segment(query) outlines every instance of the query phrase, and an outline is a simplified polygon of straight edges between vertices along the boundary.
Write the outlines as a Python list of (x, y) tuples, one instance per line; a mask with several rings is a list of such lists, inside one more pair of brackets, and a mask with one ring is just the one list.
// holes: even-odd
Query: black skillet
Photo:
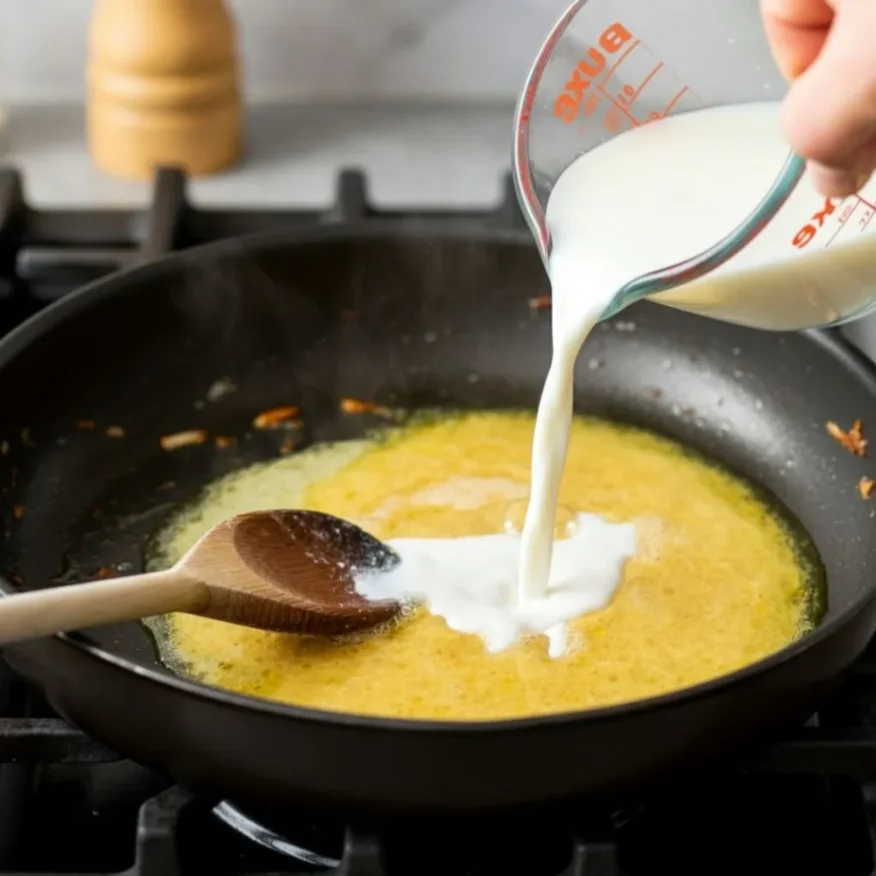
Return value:
[[(876, 627), (876, 522), (856, 486), (876, 465), (842, 450), (825, 432), (825, 420), (867, 422), (876, 400), (875, 370), (833, 336), (761, 334), (645, 303), (595, 332), (578, 364), (577, 410), (639, 424), (682, 440), (770, 491), (810, 532), (827, 572), (827, 614), (817, 631), (768, 660), (724, 678), (660, 698), (595, 711), (485, 724), (413, 723), (316, 712), (238, 696), (175, 677), (157, 663), (151, 639), (137, 623), (10, 647), (5, 656), (16, 669), (41, 687), (59, 713), (128, 756), (237, 799), (415, 813), (499, 808), (581, 797), (600, 798), (647, 787), (765, 740), (778, 727), (805, 718), (864, 647)], [(378, 222), (364, 231), (337, 226), (253, 237), (192, 250), (96, 283), (43, 312), (0, 344), (0, 439), (9, 445), (1, 464), (3, 592), (94, 575), (100, 566), (139, 570), (144, 542), (170, 508), (225, 471), (278, 454), (279, 437), (249, 431), (254, 414), (273, 406), (297, 403), (304, 411), (303, 443), (359, 434), (374, 421), (338, 414), (338, 399), (350, 397), (409, 407), (534, 407), (549, 362), (549, 314), (528, 304), (547, 288), (542, 266), (526, 234), (451, 235), (424, 224), (403, 234)], [(195, 428), (239, 439), (236, 449), (218, 450), (212, 442), (169, 453), (159, 449), (159, 436)], [(214, 402), (203, 401), (211, 383), (230, 376), (237, 391)], [(124, 438), (107, 437), (110, 425), (123, 428)]]

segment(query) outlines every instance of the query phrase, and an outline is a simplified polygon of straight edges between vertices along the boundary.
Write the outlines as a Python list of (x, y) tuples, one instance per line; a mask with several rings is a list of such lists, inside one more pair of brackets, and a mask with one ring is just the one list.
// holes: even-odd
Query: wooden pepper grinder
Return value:
[(91, 25), (89, 46), (87, 123), (90, 149), (95, 163), (110, 174), (139, 179), (151, 177), (157, 165), (183, 166), (191, 175), (203, 175), (218, 171), (237, 160), (241, 151), (242, 113), (235, 26), (223, 0), (96, 0)]

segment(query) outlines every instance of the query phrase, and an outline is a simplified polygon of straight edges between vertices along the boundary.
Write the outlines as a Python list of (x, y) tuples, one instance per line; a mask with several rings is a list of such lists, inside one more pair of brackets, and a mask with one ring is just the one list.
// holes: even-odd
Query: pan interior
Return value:
[[(156, 627), (166, 661), (185, 675), (223, 689), (336, 712), (420, 719), (486, 721), (592, 709), (684, 689), (757, 662), (797, 639), (818, 620), (812, 584), (821, 567), (802, 560), (786, 528), (741, 483), (674, 444), (644, 432), (581, 417), (573, 425), (559, 512), (568, 526), (576, 510), (636, 526), (638, 546), (608, 610), (584, 615), (564, 625), (563, 660), (546, 659), (545, 642), (533, 639), (489, 655), (478, 638), (458, 635), (441, 618), (419, 611), (398, 626), (348, 643), (269, 635), (181, 614)], [(290, 506), (335, 513), (381, 538), (497, 535), (507, 522), (520, 523), (528, 489), (533, 420), (532, 412), (479, 412), (461, 416), (445, 410), (438, 416), (419, 416), (404, 429), (379, 431), (372, 440), (316, 448), (241, 472), (212, 487), (193, 507), (183, 509), (156, 545), (157, 568), (164, 568), (183, 556), (211, 525), (242, 511)], [(491, 568), (475, 555), (443, 581), (484, 586)], [(451, 595), (445, 588), (437, 598), (440, 607)], [(589, 542), (587, 557), (600, 545)]]
[[(370, 417), (345, 418), (337, 408), (341, 398), (359, 398), (412, 410), (440, 407), (467, 409), (534, 408), (550, 360), (549, 312), (530, 307), (530, 299), (545, 293), (547, 284), (535, 251), (521, 241), (433, 237), (422, 231), (401, 238), (375, 232), (357, 237), (327, 234), (324, 240), (297, 241), (292, 234), (204, 248), (106, 281), (44, 315), (10, 342), (0, 360), (0, 438), (7, 447), (0, 471), (5, 533), (1, 567), (27, 589), (95, 575), (101, 567), (134, 572), (142, 567), (144, 545), (173, 508), (228, 471), (278, 455), (282, 442), (309, 443), (355, 437), (376, 424)], [(876, 396), (873, 379), (861, 363), (821, 336), (760, 334), (643, 303), (595, 332), (577, 365), (577, 411), (640, 426), (679, 440), (763, 489), (809, 533), (827, 572), (827, 620), (869, 591), (868, 571), (876, 557), (876, 537), (869, 505), (857, 493), (859, 479), (871, 473), (865, 461), (844, 451), (825, 433), (825, 420), (847, 425), (870, 409)], [(90, 631), (86, 637), (121, 656), (162, 671), (151, 640), (138, 623)], [(294, 434), (252, 430), (252, 418), (261, 410), (292, 403), (301, 406), (304, 428)], [(170, 452), (161, 449), (160, 437), (193, 429), (238, 439), (234, 448), (218, 449), (212, 440)]]

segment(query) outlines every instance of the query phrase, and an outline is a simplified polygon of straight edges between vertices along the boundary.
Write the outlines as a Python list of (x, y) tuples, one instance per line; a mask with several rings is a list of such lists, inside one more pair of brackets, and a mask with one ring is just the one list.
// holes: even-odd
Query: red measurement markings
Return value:
[[(601, 121), (602, 126), (611, 133), (618, 133), (623, 126), (624, 118), (611, 102), (606, 103), (598, 92), (593, 92), (580, 107), (579, 114), (586, 119), (592, 119), (600, 108), (605, 108)], [(579, 134), (585, 134), (587, 130), (587, 125), (581, 125), (578, 130)]]
[[(655, 65), (639, 84), (637, 87), (628, 83), (623, 85), (620, 94), (616, 95), (615, 105), (626, 110), (631, 110), (637, 99), (642, 93), (649, 83), (660, 71), (664, 67), (664, 63), (661, 61)], [(607, 83), (610, 77), (614, 73), (616, 66), (605, 76), (600, 84), (606, 87), (607, 93)]]
[[(643, 81), (638, 88), (632, 91), (631, 99), (629, 104), (630, 108), (632, 105), (650, 81), (663, 67), (663, 62), (659, 62)], [(632, 88), (629, 86), (625, 86), (624, 91), (626, 94), (627, 88)]]
[[(640, 124), (630, 112), (628, 106), (623, 103), (616, 100), (614, 96), (609, 93), (602, 83), (597, 84), (598, 91), (608, 99), (612, 104), (616, 114), (621, 112), (633, 126), (637, 128)], [(612, 115), (610, 111), (606, 115), (606, 121)], [(613, 130), (610, 126), (608, 130)], [(619, 129), (619, 125), (616, 127)]]
[[(609, 100), (613, 108), (608, 110), (602, 124), (611, 132), (616, 133), (623, 125), (622, 113), (634, 128), (640, 124), (629, 111), (633, 101), (626, 100), (621, 96), (612, 95), (608, 89), (608, 82), (615, 75), (622, 64), (636, 48), (643, 45), (640, 39), (636, 39), (628, 48), (624, 50), (596, 84), (597, 91)], [(622, 93), (631, 88), (628, 84), (622, 88)]]
[[(637, 118), (632, 111), (637, 100), (647, 87), (661, 71), (665, 71), (665, 63), (655, 56), (644, 42), (638, 39), (619, 55), (611, 66), (595, 84), (598, 92), (609, 100), (614, 108), (614, 114), (607, 112), (604, 124), (612, 131), (621, 127), (621, 114), (635, 127), (666, 117), (686, 95), (696, 97), (687, 85), (683, 85), (663, 110), (650, 112), (644, 120)], [(631, 65), (634, 70), (638, 66), (640, 72), (631, 83)], [(628, 77), (624, 77), (622, 67), (626, 61)], [(614, 85), (610, 81), (613, 77), (621, 81)], [(641, 51), (631, 58), (633, 51), (638, 48)]]
[(603, 125), (610, 133), (615, 134), (619, 132), (624, 126), (625, 119), (634, 127), (638, 125), (637, 121), (630, 115), (621, 111), (613, 103), (608, 109), (603, 118)]
[[(592, 119), (600, 109), (604, 109), (601, 120), (602, 126), (612, 134), (618, 133), (624, 126), (624, 116), (611, 99), (602, 88), (601, 84), (597, 83), (595, 91), (591, 92), (580, 106), (579, 114), (588, 119)], [(585, 124), (579, 128), (579, 133), (584, 134), (587, 129)], [(635, 127), (636, 121), (627, 115), (628, 121)], [(607, 101), (602, 99), (606, 97)]]
[(690, 89), (685, 85), (673, 98), (663, 112), (664, 117), (669, 115), (674, 107)]
[(603, 77), (599, 84), (604, 85), (611, 77), (623, 61), (635, 48), (641, 44), (641, 40), (636, 39), (617, 59), (613, 65), (611, 66)]
[(855, 224), (859, 233), (866, 229), (876, 213), (876, 205), (856, 195), (851, 202), (844, 207), (838, 218), (838, 227), (825, 244), (825, 249), (829, 247), (853, 217), (857, 218)]
[[(615, 99), (601, 84), (596, 87), (609, 99), (617, 110), (625, 115), (632, 125), (636, 127), (665, 118), (670, 115), (673, 109), (686, 94), (697, 97), (688, 86), (682, 87), (661, 112), (651, 112), (644, 121), (640, 122), (630, 113), (634, 100), (625, 103), (622, 99)], [(624, 86), (624, 92), (628, 94), (635, 93), (637, 97), (641, 91), (642, 85), (637, 92), (633, 92), (632, 86)]]

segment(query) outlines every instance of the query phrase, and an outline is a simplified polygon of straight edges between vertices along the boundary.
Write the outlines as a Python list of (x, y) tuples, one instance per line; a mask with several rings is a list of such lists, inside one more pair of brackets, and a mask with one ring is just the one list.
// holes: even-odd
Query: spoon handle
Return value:
[(202, 582), (183, 575), (175, 569), (167, 571), (44, 589), (0, 598), (0, 645), (71, 631), (180, 611), (196, 611), (205, 606), (208, 597), (206, 587)]

